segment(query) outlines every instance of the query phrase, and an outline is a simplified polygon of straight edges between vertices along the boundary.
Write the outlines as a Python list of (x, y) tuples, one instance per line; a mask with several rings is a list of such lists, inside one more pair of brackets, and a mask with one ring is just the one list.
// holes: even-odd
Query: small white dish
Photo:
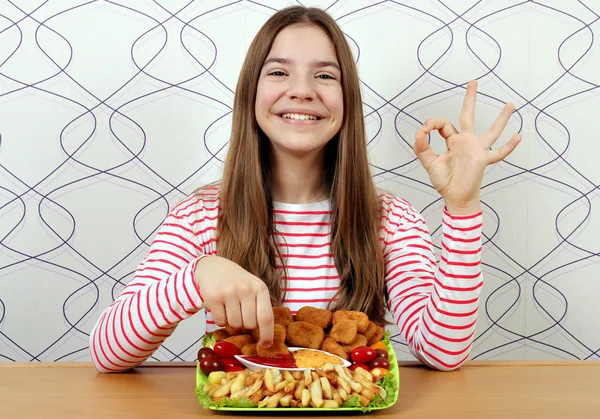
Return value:
[[(256, 371), (262, 369), (275, 368), (280, 370), (295, 371), (303, 371), (307, 369), (316, 369), (314, 368), (289, 368), (258, 363), (253, 362), (248, 360), (245, 355), (235, 355), (235, 358), (243, 364), (247, 368), (251, 371)], [(347, 367), (351, 366), (350, 362), (338, 356), (325, 351), (301, 347), (289, 347), (288, 349), (292, 354), (297, 351), (302, 350), (308, 350), (318, 352), (337, 358), (341, 361), (341, 365)]]

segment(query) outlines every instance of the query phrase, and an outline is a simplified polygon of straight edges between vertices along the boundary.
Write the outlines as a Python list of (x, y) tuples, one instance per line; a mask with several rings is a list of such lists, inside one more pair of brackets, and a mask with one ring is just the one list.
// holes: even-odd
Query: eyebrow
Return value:
[[(330, 61), (313, 61), (311, 64), (315, 65), (318, 68), (328, 67), (332, 67), (340, 71), (340, 66), (336, 62)], [(286, 58), (273, 57), (268, 59), (264, 61), (263, 67), (271, 63), (290, 64), (292, 61)]]

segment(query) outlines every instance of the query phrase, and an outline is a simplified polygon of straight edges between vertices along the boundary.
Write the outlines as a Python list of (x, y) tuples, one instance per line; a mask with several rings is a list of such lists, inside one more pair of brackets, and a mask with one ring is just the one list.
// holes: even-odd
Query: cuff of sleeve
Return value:
[(190, 273), (189, 275), (184, 275), (184, 285), (189, 295), (192, 304), (195, 310), (200, 310), (204, 302), (201, 292), (196, 281), (195, 274), (196, 267), (197, 263), (208, 255), (201, 255), (189, 265)]

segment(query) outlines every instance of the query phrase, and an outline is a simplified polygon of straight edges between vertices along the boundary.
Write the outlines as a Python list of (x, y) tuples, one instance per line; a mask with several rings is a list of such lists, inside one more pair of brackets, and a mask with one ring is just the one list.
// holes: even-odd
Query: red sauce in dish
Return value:
[(297, 365), (293, 357), (294, 356), (278, 357), (270, 358), (248, 355), (250, 356), (243, 356), (244, 359), (254, 363), (268, 366), (276, 368), (297, 368)]

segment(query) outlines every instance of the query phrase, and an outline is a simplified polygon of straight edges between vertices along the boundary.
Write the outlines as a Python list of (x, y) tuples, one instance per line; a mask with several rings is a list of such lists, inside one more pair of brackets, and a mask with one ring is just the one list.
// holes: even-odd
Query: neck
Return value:
[(297, 157), (288, 154), (284, 155), (278, 155), (273, 152), (272, 161), (273, 176), (272, 181), (272, 188), (273, 200), (277, 202), (296, 204), (305, 204), (319, 202), (328, 198), (329, 192), (324, 179), (324, 154), (320, 153), (310, 156)]

